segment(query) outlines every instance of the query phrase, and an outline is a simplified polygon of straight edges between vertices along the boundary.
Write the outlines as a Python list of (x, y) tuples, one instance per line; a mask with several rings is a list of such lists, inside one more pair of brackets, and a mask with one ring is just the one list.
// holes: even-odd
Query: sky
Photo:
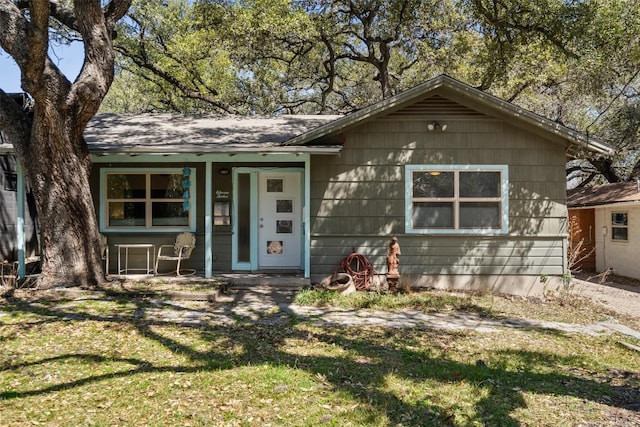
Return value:
[[(84, 58), (82, 43), (76, 42), (69, 46), (54, 45), (50, 48), (49, 53), (51, 60), (58, 65), (58, 66), (71, 82), (73, 82), (81, 69)], [(8, 93), (22, 92), (20, 84), (20, 72), (18, 67), (15, 62), (7, 53), (0, 49), (0, 88)]]

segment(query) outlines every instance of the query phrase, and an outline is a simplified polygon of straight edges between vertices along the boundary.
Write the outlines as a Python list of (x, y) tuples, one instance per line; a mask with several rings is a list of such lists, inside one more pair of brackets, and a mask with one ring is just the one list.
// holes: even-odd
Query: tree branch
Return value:
[(618, 175), (613, 166), (613, 160), (609, 158), (601, 158), (603, 157), (595, 159), (589, 159), (589, 162), (595, 167), (597, 171), (601, 173), (606, 180), (610, 183), (621, 182), (622, 180)]
[(82, 133), (86, 124), (96, 113), (113, 80), (114, 74), (114, 54), (112, 40), (113, 28), (116, 21), (122, 17), (130, 6), (132, 0), (113, 0), (107, 4), (103, 10), (100, 5), (100, 1), (74, 0), (74, 8), (77, 19), (77, 30), (81, 35), (84, 43), (85, 55), (85, 61), (78, 77), (69, 94), (69, 105), (75, 112), (74, 120), (81, 124), (75, 128)]
[(40, 98), (44, 98), (45, 80), (44, 76), (46, 63), (48, 58), (47, 53), (49, 41), (49, 4), (48, 0), (32, 0), (30, 3), (31, 6), (29, 10), (30, 21), (27, 27), (26, 49), (28, 50), (28, 61), (20, 65), (23, 76), (23, 88), (32, 94), (37, 103)]
[(27, 62), (26, 37), (27, 39), (27, 22), (20, 10), (11, 0), (0, 0), (0, 32), (0, 47), (13, 57), (20, 67)]
[(164, 80), (178, 89), (188, 98), (205, 102), (229, 114), (236, 114), (237, 112), (235, 108), (215, 98), (215, 93), (213, 96), (193, 89), (188, 86), (181, 80), (159, 68), (142, 56), (136, 55), (125, 48), (121, 46), (116, 48), (121, 53), (129, 58), (139, 67), (148, 71), (159, 78)]
[(104, 8), (104, 14), (107, 25), (107, 28), (111, 34), (116, 23), (116, 22), (120, 20), (127, 12), (131, 6), (132, 0), (111, 0)]

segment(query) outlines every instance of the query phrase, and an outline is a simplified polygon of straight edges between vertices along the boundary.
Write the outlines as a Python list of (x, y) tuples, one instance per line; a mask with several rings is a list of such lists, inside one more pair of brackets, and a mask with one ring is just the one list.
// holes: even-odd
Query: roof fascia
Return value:
[(195, 155), (218, 154), (302, 154), (306, 153), (317, 154), (324, 154), (331, 155), (340, 153), (343, 147), (340, 145), (328, 145), (324, 146), (296, 146), (292, 147), (286, 146), (271, 146), (262, 148), (258, 147), (237, 148), (223, 147), (213, 147), (205, 151), (201, 150), (196, 151), (187, 149), (182, 150), (158, 151), (157, 147), (150, 148), (138, 147), (130, 150), (124, 149), (120, 149), (116, 150), (107, 148), (105, 149), (90, 149), (91, 155), (110, 155), (114, 154), (127, 155), (145, 155), (143, 154), (170, 156), (171, 155)]
[(585, 205), (575, 206), (567, 206), (568, 209), (576, 210), (579, 209), (588, 209), (603, 208), (622, 207), (635, 206), (640, 205), (640, 200), (636, 200), (632, 201), (613, 202), (598, 204)]

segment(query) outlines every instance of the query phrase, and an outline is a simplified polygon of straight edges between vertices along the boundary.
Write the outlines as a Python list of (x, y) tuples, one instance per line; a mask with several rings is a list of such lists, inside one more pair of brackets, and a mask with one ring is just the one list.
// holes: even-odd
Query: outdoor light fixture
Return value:
[(442, 132), (446, 131), (447, 127), (447, 125), (446, 124), (442, 124), (436, 121), (432, 122), (431, 122), (427, 125), (427, 129), (430, 131), (442, 131)]

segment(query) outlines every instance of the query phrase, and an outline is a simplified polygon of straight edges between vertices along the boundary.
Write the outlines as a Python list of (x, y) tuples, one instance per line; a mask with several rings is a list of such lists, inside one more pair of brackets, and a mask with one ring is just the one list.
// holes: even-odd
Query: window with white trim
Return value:
[(450, 165), (406, 165), (406, 233), (442, 234), (502, 234), (508, 232), (508, 169), (506, 165), (477, 166), (471, 165), (458, 166)]
[(195, 170), (186, 167), (181, 169), (177, 168), (166, 168), (147, 171), (133, 168), (121, 169), (102, 169), (101, 174), (101, 194), (104, 200), (101, 227), (105, 230), (118, 231), (137, 230), (170, 231), (195, 230), (195, 210), (193, 196), (195, 177)]
[(626, 241), (628, 240), (628, 213), (615, 212), (611, 214), (611, 240)]

